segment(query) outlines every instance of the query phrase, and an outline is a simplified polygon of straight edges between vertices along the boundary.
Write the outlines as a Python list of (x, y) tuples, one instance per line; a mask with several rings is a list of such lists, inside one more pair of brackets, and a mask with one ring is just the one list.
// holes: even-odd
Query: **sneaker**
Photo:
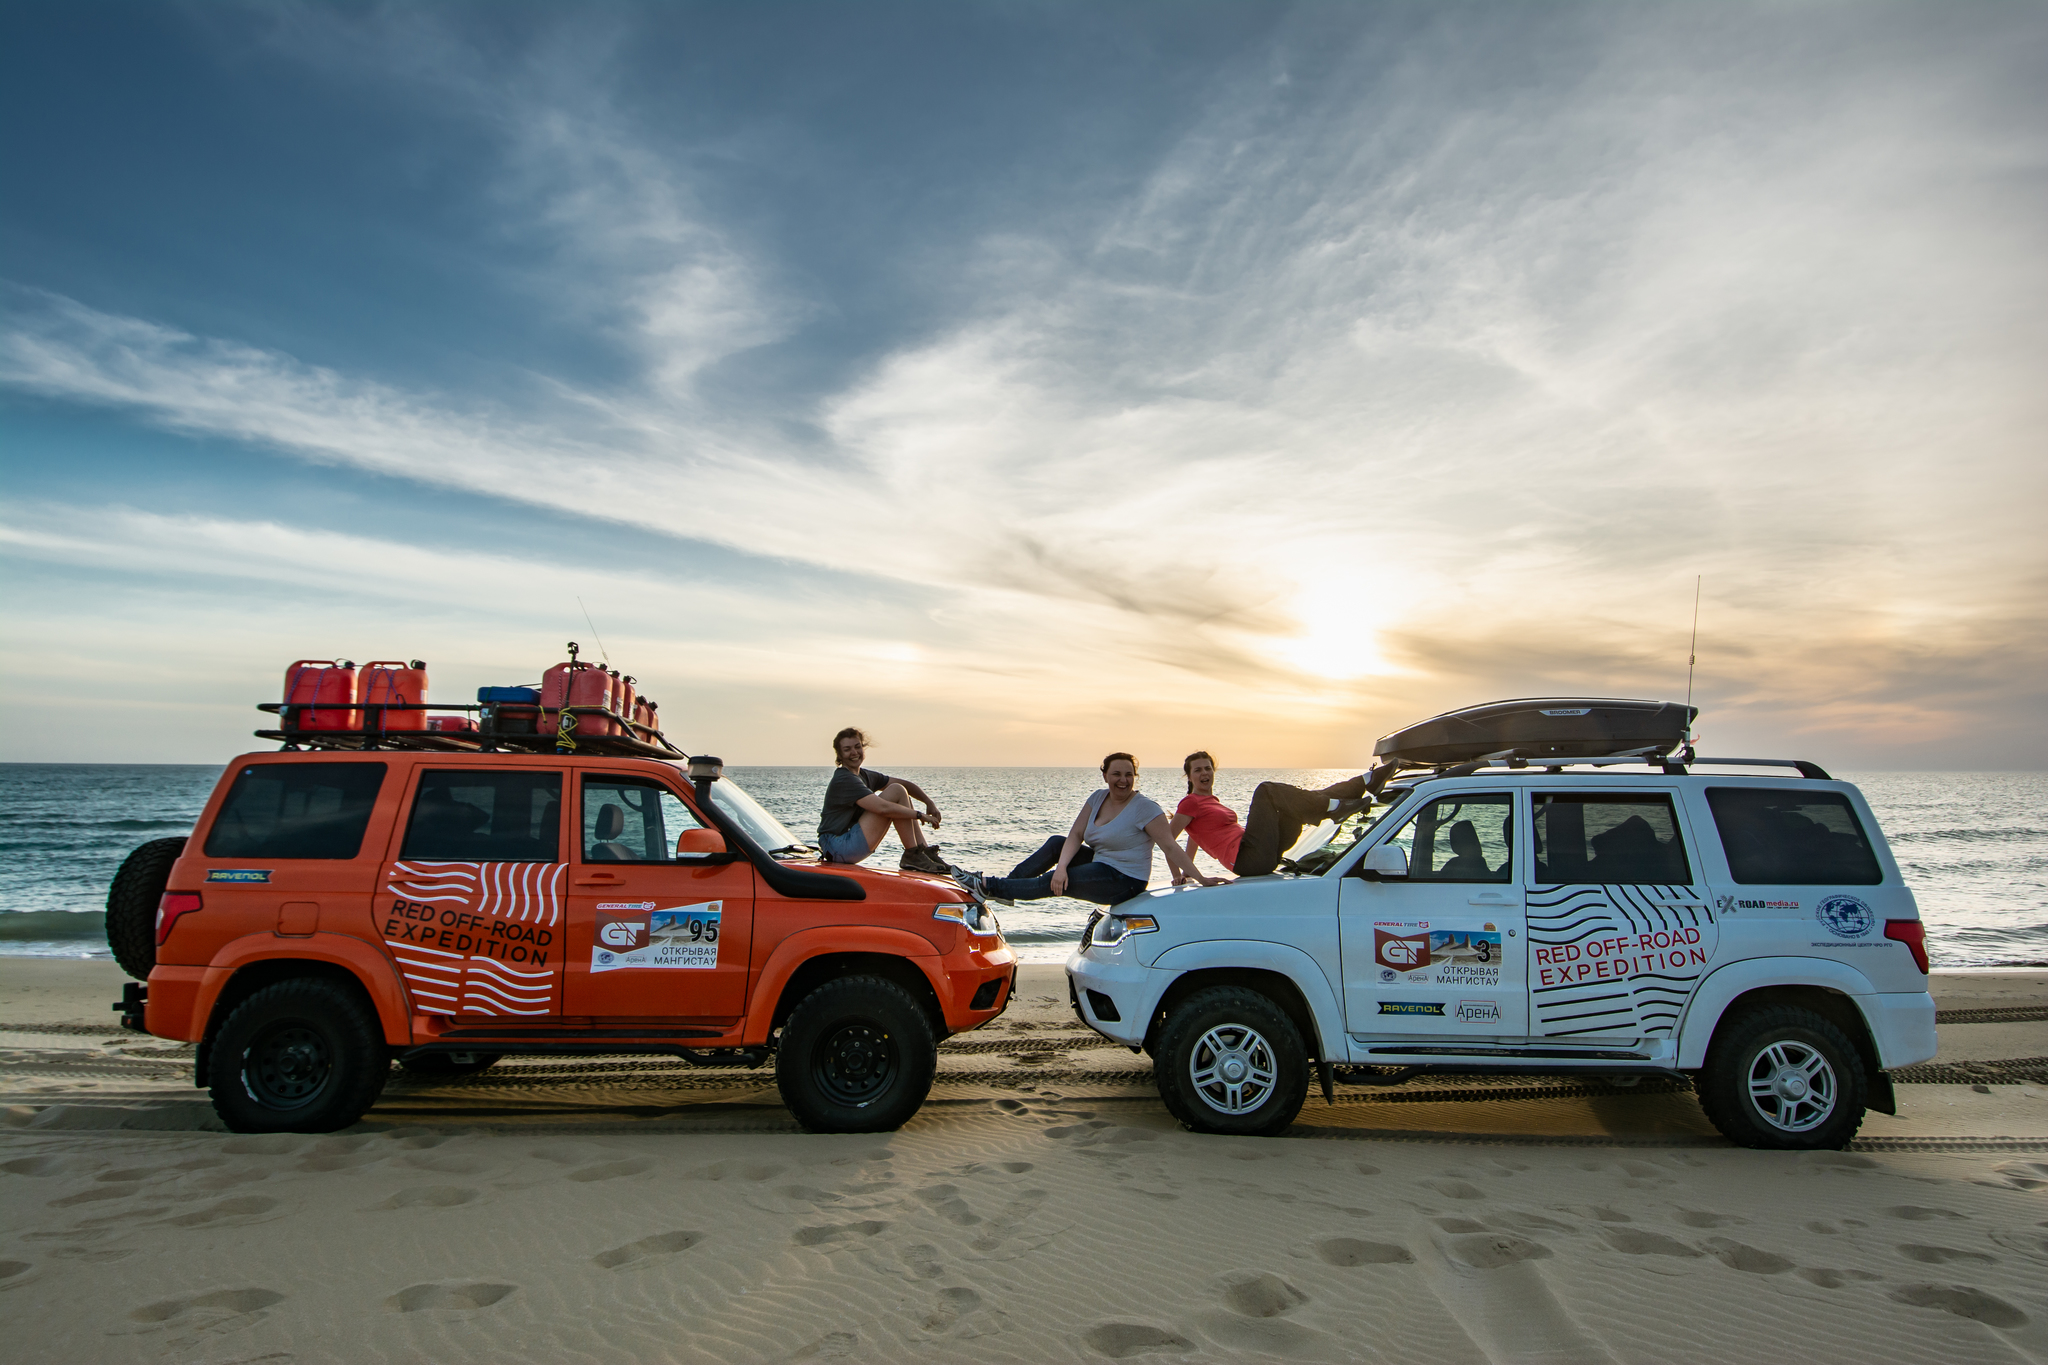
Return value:
[[(953, 867), (949, 874), (953, 880), (963, 888), (976, 903), (985, 903), (990, 899), (985, 890), (983, 873)], [(1012, 903), (1007, 900), (999, 900), (999, 903), (1007, 905)]]

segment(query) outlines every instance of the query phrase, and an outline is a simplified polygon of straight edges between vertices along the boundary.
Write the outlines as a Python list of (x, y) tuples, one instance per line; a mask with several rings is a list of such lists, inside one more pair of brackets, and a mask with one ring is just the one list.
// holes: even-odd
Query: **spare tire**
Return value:
[(156, 917), (172, 868), (185, 849), (186, 837), (155, 839), (140, 846), (128, 855), (113, 879), (106, 903), (106, 934), (116, 961), (129, 975), (147, 981), (156, 959)]

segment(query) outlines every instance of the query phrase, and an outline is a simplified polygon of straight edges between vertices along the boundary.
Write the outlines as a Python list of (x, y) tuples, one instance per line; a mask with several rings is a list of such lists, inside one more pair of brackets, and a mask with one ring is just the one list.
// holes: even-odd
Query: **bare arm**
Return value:
[(1167, 818), (1163, 814), (1154, 818), (1145, 826), (1145, 831), (1164, 855), (1175, 876), (1176, 885), (1184, 880), (1193, 880), (1202, 885), (1219, 885), (1223, 879), (1210, 877), (1200, 872), (1191, 859), (1174, 840)]
[(1191, 824), (1192, 816), (1184, 814), (1175, 814), (1169, 818), (1169, 832), (1170, 836), (1176, 837)]
[(941, 814), (935, 802), (923, 790), (919, 785), (907, 779), (895, 778), (895, 782), (903, 787), (909, 797), (925, 806), (929, 818), (928, 822), (934, 830), (939, 827)]

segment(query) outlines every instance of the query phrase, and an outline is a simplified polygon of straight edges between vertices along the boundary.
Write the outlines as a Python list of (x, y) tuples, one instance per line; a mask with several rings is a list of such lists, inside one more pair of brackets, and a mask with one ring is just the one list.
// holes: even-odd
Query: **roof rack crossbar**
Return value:
[(1665, 769), (1703, 765), (1776, 767), (1793, 769), (1806, 779), (1833, 780), (1819, 765), (1803, 760), (1732, 757), (1668, 757), (1653, 750), (1642, 750), (1625, 754), (1573, 757), (1548, 757), (1526, 758), (1496, 756), (1445, 767), (1426, 764), (1413, 764), (1401, 777), (1427, 772), (1435, 776), (1461, 776), (1492, 767), (1508, 767), (1516, 769), (1556, 768), (1571, 766), (1605, 767), (1610, 766), (1643, 765)]

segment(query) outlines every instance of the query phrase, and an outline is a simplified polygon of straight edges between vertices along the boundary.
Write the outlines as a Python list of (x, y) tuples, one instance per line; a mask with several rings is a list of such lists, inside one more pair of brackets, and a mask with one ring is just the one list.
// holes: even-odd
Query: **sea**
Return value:
[[(2048, 773), (1885, 773), (1845, 774), (1869, 800), (1921, 907), (1931, 959), (1940, 967), (2048, 966)], [(222, 770), (214, 765), (0, 764), (0, 954), (108, 958), (102, 923), (107, 886), (126, 853), (150, 839), (188, 834)], [(919, 785), (940, 805), (942, 857), (957, 866), (1004, 874), (1050, 835), (1065, 833), (1084, 798), (1100, 784), (1089, 768), (905, 767), (890, 771)], [(732, 767), (726, 772), (803, 840), (814, 840), (820, 800), (831, 770), (821, 767)], [(1074, 945), (1092, 906), (1057, 898), (998, 910), (1007, 936), (1025, 961), (1060, 962)], [(1217, 794), (1242, 813), (1259, 781), (1278, 780), (1314, 789), (1356, 774), (1346, 770), (1227, 769), (1218, 776)], [(1140, 788), (1170, 810), (1184, 789), (1178, 771), (1146, 773)], [(892, 838), (873, 862), (893, 867), (897, 849)], [(1154, 859), (1154, 885), (1169, 880), (1163, 859)]]

